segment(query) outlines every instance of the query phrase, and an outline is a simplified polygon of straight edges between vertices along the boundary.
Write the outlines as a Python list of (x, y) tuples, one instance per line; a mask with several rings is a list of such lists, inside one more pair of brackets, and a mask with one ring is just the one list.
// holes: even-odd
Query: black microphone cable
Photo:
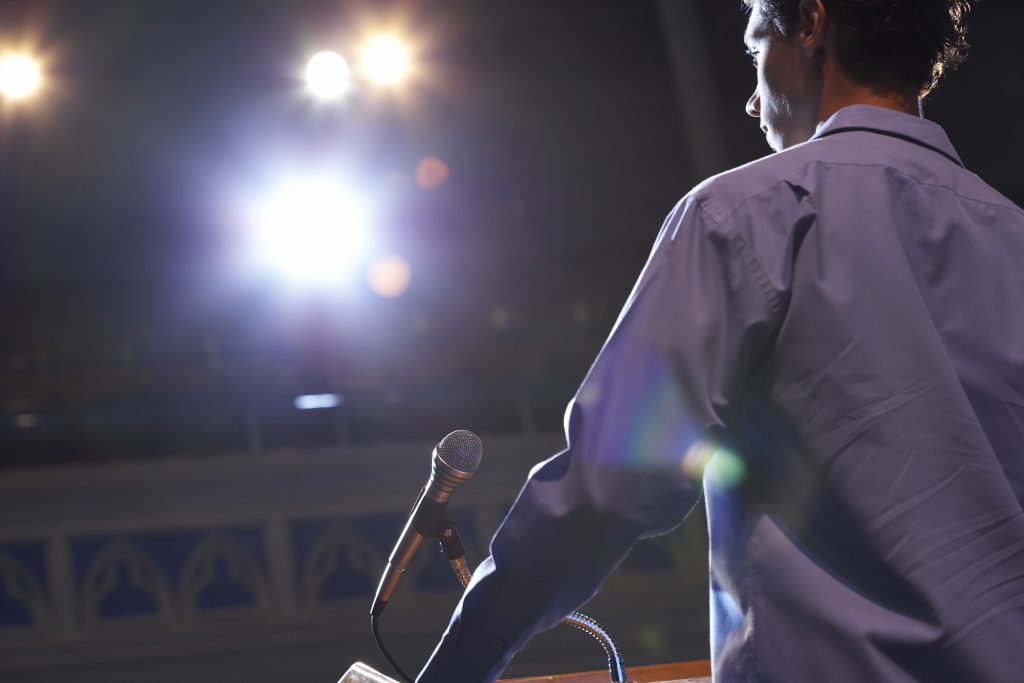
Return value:
[(377, 645), (389, 663), (398, 674), (401, 679), (407, 683), (415, 683), (412, 679), (399, 665), (386, 647), (380, 635), (377, 615), (371, 613), (370, 618), (372, 632)]

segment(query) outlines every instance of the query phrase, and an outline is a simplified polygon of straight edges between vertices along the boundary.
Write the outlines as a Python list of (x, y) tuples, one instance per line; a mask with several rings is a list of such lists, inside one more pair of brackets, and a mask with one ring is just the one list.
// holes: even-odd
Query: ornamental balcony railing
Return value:
[[(269, 453), (258, 457), (186, 458), (96, 466), (67, 466), (7, 472), (0, 479), (0, 680), (7, 681), (296, 681), (334, 681), (356, 658), (385, 669), (369, 636), (369, 601), (387, 556), (429, 468), (430, 441), (398, 444)], [(676, 533), (639, 546), (587, 609), (614, 634), (630, 664), (706, 657), (706, 544), (700, 520), (693, 520)], [(516, 494), (530, 466), (562, 448), (560, 436), (484, 437), (484, 460), (477, 477), (454, 495), (450, 513), (459, 524), (474, 565), (483, 558), (488, 540)], [(436, 547), (423, 547), (383, 619), (385, 634), (400, 660), (413, 669), (427, 657), (461, 591)], [(568, 630), (543, 636), (516, 660), (513, 674), (600, 667), (602, 656), (588, 639)]]

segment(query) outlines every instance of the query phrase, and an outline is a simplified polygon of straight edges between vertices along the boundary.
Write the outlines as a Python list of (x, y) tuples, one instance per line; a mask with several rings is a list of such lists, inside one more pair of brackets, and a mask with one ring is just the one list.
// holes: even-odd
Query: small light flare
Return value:
[(404, 259), (397, 255), (387, 255), (375, 259), (370, 265), (367, 271), (367, 280), (372, 290), (379, 296), (383, 298), (397, 298), (406, 292), (411, 282), (412, 272), (410, 264)]
[(597, 404), (602, 397), (602, 388), (600, 382), (591, 376), (583, 385), (580, 390), (576, 399), (582, 406), (593, 406)]
[(24, 99), (35, 93), (41, 84), (42, 80), (41, 70), (36, 60), (25, 54), (12, 54), (4, 57), (0, 62), (0, 90), (6, 98), (13, 100)]
[(417, 164), (415, 176), (417, 184), (424, 189), (433, 189), (438, 187), (446, 182), (450, 175), (450, 170), (446, 163), (439, 158), (431, 156), (423, 159)]
[(338, 99), (348, 91), (351, 81), (351, 75), (348, 63), (340, 54), (330, 51), (323, 51), (314, 55), (308, 62), (306, 70), (306, 81), (309, 89), (318, 99)]
[(411, 64), (409, 51), (405, 44), (394, 36), (379, 36), (370, 40), (364, 49), (362, 57), (363, 69), (369, 78), (380, 85), (389, 86), (396, 85), (403, 81), (409, 73)]
[(705, 476), (709, 478), (712, 483), (722, 488), (732, 488), (738, 485), (744, 478), (746, 473), (744, 464), (741, 459), (731, 452), (725, 449), (719, 449), (712, 460), (708, 464), (705, 470)]
[(693, 443), (687, 451), (682, 460), (682, 468), (685, 475), (691, 479), (698, 480), (705, 478), (715, 485), (724, 488), (731, 488), (739, 484), (745, 476), (745, 467), (741, 459), (728, 450), (703, 441), (698, 441)]
[(495, 329), (500, 330), (505, 330), (509, 328), (510, 324), (510, 316), (508, 312), (504, 307), (496, 306), (490, 312), (490, 316), (491, 322)]
[(658, 653), (662, 652), (667, 646), (666, 639), (663, 631), (653, 626), (647, 626), (639, 630), (638, 635), (638, 641), (647, 652)]
[(336, 394), (313, 394), (311, 395), (300, 395), (294, 399), (294, 407), (300, 410), (307, 410), (328, 409), (337, 407), (342, 403), (340, 395)]
[(585, 303), (577, 302), (572, 305), (572, 316), (575, 324), (580, 327), (585, 327), (591, 323), (592, 319), (592, 314), (589, 307)]
[(706, 467), (714, 456), (717, 450), (716, 448), (704, 441), (696, 441), (689, 447), (684, 456), (682, 462), (682, 468), (687, 477), (696, 480), (702, 478)]
[(15, 416), (14, 421), (15, 425), (19, 428), (26, 429), (35, 427), (39, 424), (39, 419), (37, 415), (29, 413), (26, 413)]

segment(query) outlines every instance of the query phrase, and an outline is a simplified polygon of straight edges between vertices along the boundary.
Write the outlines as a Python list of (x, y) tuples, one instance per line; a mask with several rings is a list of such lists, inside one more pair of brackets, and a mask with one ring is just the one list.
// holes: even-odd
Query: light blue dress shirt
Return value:
[(535, 467), (420, 679), (421, 683), (492, 682), (529, 638), (587, 602), (638, 539), (668, 531), (680, 523), (705, 492), (711, 545), (712, 657), (716, 682), (829, 683), (956, 681), (1007, 683), (1024, 679), (1024, 213), (965, 169), (941, 127), (923, 119), (866, 105), (841, 109), (803, 144), (712, 178), (691, 191), (671, 212), (620, 318), (566, 413), (567, 449)]

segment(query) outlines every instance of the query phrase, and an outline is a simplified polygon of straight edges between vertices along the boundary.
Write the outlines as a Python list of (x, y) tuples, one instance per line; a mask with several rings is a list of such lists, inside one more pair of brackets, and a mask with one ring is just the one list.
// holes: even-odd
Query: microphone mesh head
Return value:
[(469, 474), (474, 473), (479, 466), (482, 458), (482, 442), (476, 434), (467, 430), (457, 430), (450, 433), (442, 439), (435, 449), (437, 456), (447, 465), (458, 471)]

